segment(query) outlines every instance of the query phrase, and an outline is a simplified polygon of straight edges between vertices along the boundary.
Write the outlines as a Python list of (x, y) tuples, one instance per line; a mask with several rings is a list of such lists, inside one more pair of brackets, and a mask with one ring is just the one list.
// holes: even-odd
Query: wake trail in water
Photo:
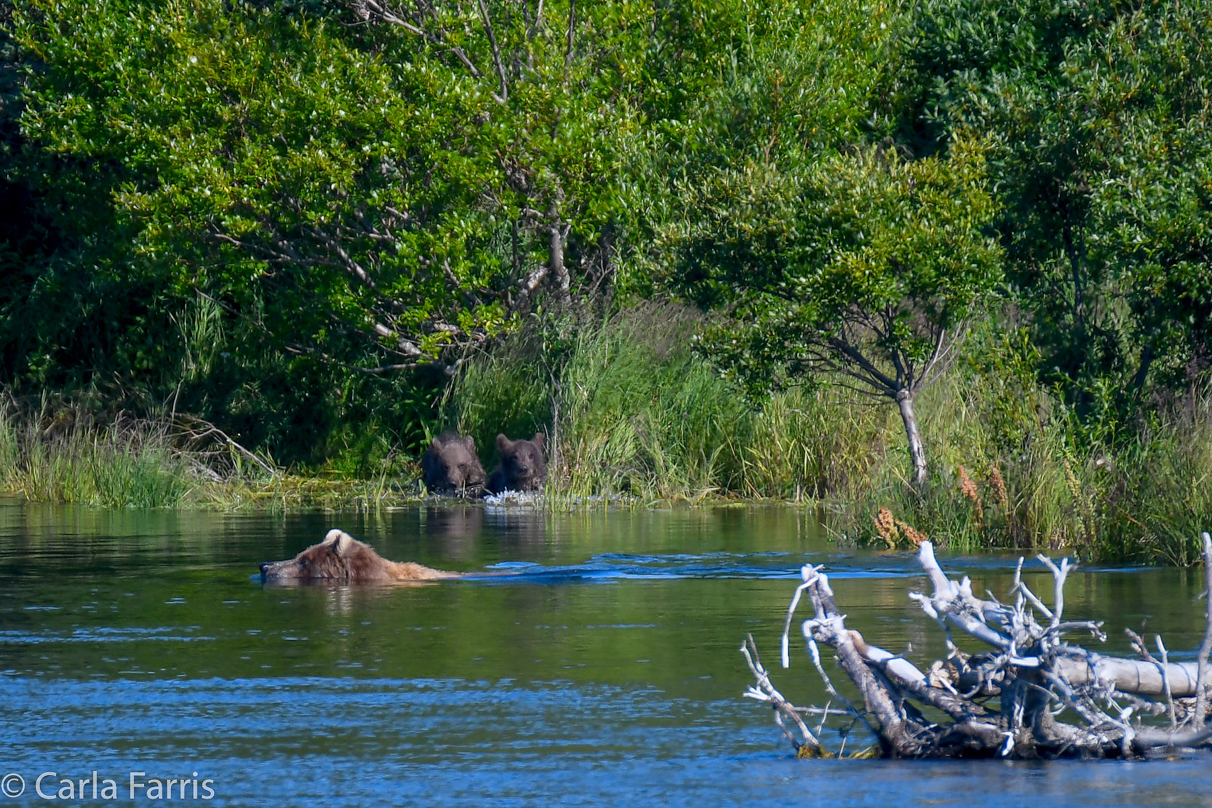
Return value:
[(779, 552), (745, 553), (714, 552), (701, 554), (641, 555), (607, 553), (592, 557), (583, 565), (549, 567), (532, 563), (510, 562), (493, 565), (483, 576), (472, 572), (460, 580), (482, 584), (506, 584), (605, 583), (624, 580), (730, 579), (773, 580), (799, 580), (801, 565), (825, 563), (830, 575), (837, 578), (896, 578), (918, 576), (921, 572), (913, 556), (855, 560), (852, 556), (827, 557)]
[[(899, 579), (925, 576), (915, 553), (868, 555), (774, 552), (746, 553), (711, 552), (699, 554), (673, 554), (657, 555), (604, 553), (592, 557), (581, 566), (550, 566), (535, 563), (507, 562), (493, 565), (483, 574), (469, 573), (461, 580), (476, 583), (516, 584), (599, 583), (626, 580), (731, 579), (769, 580), (799, 580), (802, 565), (823, 565), (830, 577), (837, 579)], [(965, 557), (947, 558), (945, 565), (951, 575), (999, 573), (1014, 570), (1018, 557), (1002, 556)], [(1032, 571), (1041, 564), (1033, 559), (1024, 564), (1024, 570)]]
[[(477, 585), (527, 585), (594, 584), (638, 580), (799, 580), (803, 565), (822, 565), (832, 579), (905, 579), (925, 576), (915, 553), (856, 554), (798, 553), (779, 551), (740, 553), (719, 551), (703, 553), (647, 554), (602, 553), (589, 558), (584, 564), (552, 566), (534, 562), (503, 562), (491, 565), (482, 571), (465, 571), (459, 578), (441, 582)], [(965, 574), (975, 575), (1013, 571), (1018, 557), (979, 556), (947, 558), (945, 566), (952, 577)], [(1031, 559), (1023, 567), (1032, 572), (1040, 563)], [(261, 583), (259, 575), (252, 575), (250, 581)], [(283, 582), (270, 582), (270, 586), (285, 586)], [(296, 586), (307, 582), (291, 581), (289, 585)], [(323, 581), (310, 582), (323, 585)]]

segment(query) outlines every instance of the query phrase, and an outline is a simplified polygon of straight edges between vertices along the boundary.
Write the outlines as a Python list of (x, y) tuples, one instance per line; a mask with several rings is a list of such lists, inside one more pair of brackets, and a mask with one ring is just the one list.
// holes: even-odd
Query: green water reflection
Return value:
[[(940, 633), (908, 601), (907, 592), (924, 587), (911, 557), (840, 550), (818, 531), (812, 514), (786, 508), (562, 515), (463, 507), (402, 510), (373, 516), (316, 513), (283, 516), (107, 511), (7, 502), (0, 506), (0, 668), (17, 675), (87, 677), (257, 677), (281, 675), (500, 678), (525, 681), (564, 678), (620, 683), (643, 682), (701, 693), (707, 676), (717, 697), (735, 694), (747, 678), (735, 646), (750, 631), (772, 652), (797, 569), (803, 563), (831, 564), (838, 601), (868, 639), (919, 658), (942, 652)], [(1125, 649), (1122, 627), (1164, 632), (1177, 657), (1196, 643), (1203, 626), (1191, 618), (1201, 582), (1192, 570), (1088, 571), (1072, 576), (1067, 592), (1068, 614), (1106, 619), (1113, 649)], [(520, 580), (463, 581), (416, 587), (262, 587), (252, 579), (260, 561), (288, 557), (318, 539), (330, 526), (340, 526), (374, 544), (385, 556), (465, 571), (502, 570), (526, 573)], [(972, 575), (977, 591), (1005, 592), (1011, 571), (1008, 557), (944, 561)], [(1027, 577), (1042, 594), (1050, 594), (1049, 581), (1037, 572)]]
[[(798, 643), (791, 671), (777, 670), (778, 639), (800, 564), (826, 564), (849, 624), (873, 642), (922, 662), (944, 653), (942, 637), (906, 595), (925, 586), (912, 556), (840, 549), (818, 530), (813, 514), (789, 507), (558, 515), (470, 506), (418, 508), (375, 514), (310, 513), (285, 515), (107, 511), (0, 501), (0, 754), (34, 768), (41, 754), (67, 756), (86, 772), (101, 749), (125, 766), (129, 749), (167, 761), (187, 748), (233, 778), (258, 774), (303, 800), (326, 787), (305, 775), (338, 770), (352, 759), (391, 759), (391, 776), (441, 790), (442, 779), (426, 768), (451, 755), (493, 756), (498, 768), (546, 761), (541, 788), (528, 774), (508, 781), (524, 797), (555, 790), (573, 760), (590, 753), (645, 763), (638, 779), (689, 794), (685, 782), (646, 767), (659, 758), (693, 768), (696, 788), (728, 788), (724, 780), (752, 770), (753, 760), (787, 760), (767, 710), (739, 699), (750, 677), (736, 648), (752, 631), (784, 692), (802, 703), (825, 700)], [(1128, 650), (1122, 627), (1163, 634), (1174, 658), (1191, 658), (1203, 632), (1200, 572), (1169, 569), (1078, 570), (1066, 591), (1067, 616), (1106, 619), (1112, 652)], [(508, 571), (519, 576), (408, 587), (263, 587), (255, 577), (260, 562), (290, 557), (336, 525), (368, 541), (387, 557), (464, 571)], [(1014, 570), (1012, 557), (947, 558), (944, 567), (971, 575), (976, 586), (1004, 596)], [(1033, 569), (1026, 579), (1050, 600), (1050, 578)], [(721, 783), (713, 787), (698, 766), (720, 770)], [(485, 770), (477, 770), (487, 789), (503, 786)], [(248, 794), (231, 804), (256, 804)]]

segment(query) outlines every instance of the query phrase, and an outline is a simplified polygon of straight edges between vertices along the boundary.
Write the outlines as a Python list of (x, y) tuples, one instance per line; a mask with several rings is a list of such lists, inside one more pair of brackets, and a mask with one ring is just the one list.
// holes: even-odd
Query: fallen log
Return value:
[[(869, 644), (859, 633), (847, 628), (822, 567), (805, 566), (789, 608), (782, 645), (782, 667), (789, 667), (788, 639), (793, 615), (803, 595), (811, 602), (815, 616), (800, 624), (807, 650), (831, 697), (848, 705), (833, 712), (835, 718), (862, 722), (871, 732), (877, 752), (886, 757), (998, 757), (1014, 759), (1077, 757), (1147, 757), (1153, 750), (1212, 745), (1212, 729), (1207, 710), (1212, 671), (1206, 659), (1212, 648), (1212, 597), (1207, 605), (1206, 632), (1196, 663), (1170, 663), (1159, 636), (1160, 663), (1134, 638), (1145, 659), (1128, 659), (1095, 653), (1071, 641), (1072, 634), (1085, 634), (1105, 642), (1102, 623), (1064, 619), (1064, 588), (1072, 563), (1039, 557), (1054, 577), (1051, 607), (1022, 582), (1020, 559), (1008, 603), (973, 595), (970, 579), (951, 580), (940, 567), (929, 542), (922, 542), (918, 557), (934, 591), (909, 595), (945, 631), (948, 655), (923, 669), (899, 655)], [(829, 755), (821, 728), (811, 734), (798, 716), (820, 710), (797, 708), (775, 689), (751, 639), (744, 651), (759, 684), (746, 695), (774, 705), (777, 720), (794, 744), (812, 755)], [(861, 698), (852, 705), (832, 684), (821, 661), (820, 646), (829, 647)], [(991, 647), (989, 651), (968, 655), (952, 642), (952, 629), (958, 629)], [(1212, 536), (1203, 533), (1203, 554), (1209, 588), (1212, 592)], [(787, 729), (786, 717), (800, 726), (799, 740)], [(1145, 722), (1168, 717), (1169, 727)]]
[(1065, 657), (1057, 660), (1055, 671), (1071, 683), (1077, 685), (1101, 684), (1104, 688), (1137, 695), (1155, 697), (1164, 695), (1168, 678), (1171, 695), (1179, 698), (1196, 696), (1198, 672), (1198, 663), (1162, 663), (1103, 656), (1090, 652), (1086, 658)]

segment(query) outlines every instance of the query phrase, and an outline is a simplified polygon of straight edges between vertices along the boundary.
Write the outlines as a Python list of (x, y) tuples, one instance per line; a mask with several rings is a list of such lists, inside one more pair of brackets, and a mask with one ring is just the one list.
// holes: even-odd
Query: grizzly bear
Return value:
[(487, 488), (493, 495), (508, 490), (521, 492), (539, 490), (544, 486), (547, 472), (546, 463), (543, 456), (544, 435), (537, 432), (531, 440), (520, 439), (513, 442), (503, 434), (499, 434), (496, 439), (496, 444), (501, 457), (500, 464), (493, 472), (488, 482)]
[(478, 495), (485, 482), (485, 472), (477, 455), (474, 439), (470, 436), (461, 436), (452, 432), (446, 432), (431, 441), (422, 458), (423, 480), (428, 491), (456, 495), (474, 494)]
[(323, 541), (302, 551), (293, 559), (276, 562), (265, 562), (260, 565), (262, 583), (274, 583), (316, 581), (329, 581), (349, 583), (381, 583), (425, 581), (461, 577), (460, 573), (441, 571), (412, 562), (395, 562), (382, 558), (369, 546), (338, 529), (331, 529)]

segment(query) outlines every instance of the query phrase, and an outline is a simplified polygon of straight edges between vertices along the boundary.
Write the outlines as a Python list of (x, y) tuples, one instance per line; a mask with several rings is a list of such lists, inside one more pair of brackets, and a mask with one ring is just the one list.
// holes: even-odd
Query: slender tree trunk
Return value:
[(1148, 376), (1151, 365), (1155, 357), (1152, 345), (1146, 345), (1142, 351), (1138, 370), (1134, 376), (1131, 386), (1133, 393), (1138, 393), (1143, 388)]
[(558, 209), (553, 201), (549, 214), (551, 218), (549, 232), (549, 277), (554, 286), (559, 305), (566, 311), (571, 308), (570, 280), (564, 259), (564, 240), (562, 222), (558, 214)]
[(925, 485), (927, 478), (927, 462), (924, 448), (913, 407), (913, 395), (908, 389), (901, 389), (896, 393), (896, 398), (904, 425), (909, 444), (910, 453), (914, 469), (913, 485), (920, 489)]

